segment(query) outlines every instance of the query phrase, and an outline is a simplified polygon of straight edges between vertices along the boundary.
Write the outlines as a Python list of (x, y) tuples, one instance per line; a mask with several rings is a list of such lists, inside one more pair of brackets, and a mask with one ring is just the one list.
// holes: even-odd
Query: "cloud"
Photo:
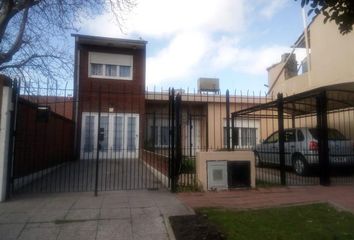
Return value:
[[(232, 71), (236, 74), (240, 72), (260, 76), (265, 76), (267, 67), (280, 60), (280, 55), (289, 48), (282, 46), (275, 45), (269, 46), (253, 46), (241, 44), (244, 36), (251, 29), (249, 25), (254, 23), (256, 17), (270, 18), (285, 5), (285, 0), (257, 0), (254, 5), (245, 0), (148, 0), (137, 0), (137, 7), (126, 18), (124, 34), (120, 32), (112, 14), (107, 13), (85, 22), (83, 30), (90, 34), (113, 37), (142, 38), (147, 40), (152, 44), (157, 40), (159, 44), (153, 46), (154, 51), (150, 52), (147, 58), (147, 85), (159, 85), (168, 82), (173, 86), (173, 81), (179, 81), (189, 79), (196, 76), (217, 75), (222, 71)], [(255, 7), (258, 11), (255, 16)]]
[(273, 0), (269, 1), (267, 0), (267, 4), (264, 5), (263, 9), (261, 9), (260, 14), (265, 17), (267, 18), (271, 18), (273, 15), (284, 7), (285, 7), (286, 3), (286, 0)]
[(130, 31), (140, 33), (146, 36), (159, 37), (165, 37), (170, 36), (179, 32), (198, 30), (203, 30), (209, 32), (221, 31), (222, 32), (233, 32), (242, 30), (245, 25), (245, 7), (244, 0), (238, 0), (234, 1), (226, 0), (192, 0), (140, 0), (137, 5), (137, 7), (134, 11), (131, 18), (129, 27)]
[(199, 32), (184, 32), (173, 38), (167, 47), (159, 51), (157, 55), (152, 56), (147, 59), (147, 83), (150, 85), (158, 85), (167, 80), (177, 80), (181, 78), (185, 78), (192, 73), (205, 55), (210, 44), (208, 37), (204, 34)]

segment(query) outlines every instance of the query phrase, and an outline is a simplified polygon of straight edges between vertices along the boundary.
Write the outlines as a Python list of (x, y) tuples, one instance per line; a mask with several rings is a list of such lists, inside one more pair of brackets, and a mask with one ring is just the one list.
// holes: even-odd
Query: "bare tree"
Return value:
[(121, 27), (123, 18), (122, 12), (129, 10), (135, 5), (134, 0), (1, 0), (0, 5), (0, 72), (10, 77), (22, 76), (27, 81), (44, 81), (48, 83), (57, 85), (61, 80), (69, 81), (61, 78), (70, 78), (73, 71), (72, 50), (68, 50), (65, 43), (68, 39), (70, 31), (77, 30), (75, 24), (81, 19), (94, 16), (99, 14), (106, 10), (111, 10), (116, 18), (117, 25)]

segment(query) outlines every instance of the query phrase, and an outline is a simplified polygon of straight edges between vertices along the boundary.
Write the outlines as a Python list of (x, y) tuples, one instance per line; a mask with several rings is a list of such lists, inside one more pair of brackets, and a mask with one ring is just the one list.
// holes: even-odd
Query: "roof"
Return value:
[(112, 38), (97, 36), (86, 35), (78, 34), (71, 34), (71, 36), (75, 37), (75, 41), (80, 44), (84, 44), (100, 46), (118, 47), (129, 48), (140, 49), (144, 49), (148, 41), (142, 40), (125, 39), (121, 38)]
[[(327, 99), (327, 108), (328, 112), (332, 112), (339, 111), (346, 108), (354, 108), (354, 83), (347, 83), (349, 84), (344, 84), (328, 86), (315, 89), (305, 92), (283, 98), (284, 106), (283, 104), (285, 117), (299, 117), (311, 115), (316, 114), (316, 97), (325, 92)], [(277, 99), (266, 103), (259, 104), (249, 108), (234, 112), (231, 116), (235, 117), (250, 116), (263, 118), (273, 118), (277, 117)]]
[[(306, 48), (304, 32), (304, 30), (295, 42), (291, 47), (294, 48)], [(310, 40), (310, 28), (316, 19), (318, 18), (319, 14), (318, 14), (314, 16), (311, 21), (308, 25), (307, 28), (309, 38)], [(309, 45), (310, 43), (312, 41), (309, 41)]]

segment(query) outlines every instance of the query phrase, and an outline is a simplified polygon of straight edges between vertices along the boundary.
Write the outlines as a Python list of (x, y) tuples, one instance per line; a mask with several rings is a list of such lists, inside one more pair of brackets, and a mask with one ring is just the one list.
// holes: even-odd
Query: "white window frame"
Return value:
[[(238, 137), (238, 141), (239, 145), (235, 145), (235, 147), (240, 148), (248, 148), (253, 147), (255, 146), (249, 145), (242, 145), (242, 133), (241, 128), (255, 128), (256, 130), (256, 144), (260, 143), (260, 120), (243, 120), (235, 119), (234, 122), (234, 127), (239, 129)], [(230, 142), (231, 146), (229, 147), (232, 147), (232, 120), (230, 120)], [(222, 129), (223, 135), (224, 135), (224, 128), (227, 127), (227, 121), (228, 120), (224, 119), (224, 124)], [(223, 146), (227, 148), (227, 144), (228, 143), (224, 142), (225, 136), (223, 136), (222, 140), (223, 142)]]
[[(88, 61), (88, 75), (89, 77), (98, 78), (108, 79), (125, 80), (132, 80), (133, 78), (133, 55), (117, 54), (108, 53), (94, 52), (89, 52)], [(91, 74), (91, 64), (102, 64), (103, 68), (102, 75), (95, 75)], [(107, 76), (106, 73), (106, 65), (113, 65), (117, 66), (117, 76)], [(130, 76), (126, 77), (122, 77), (118, 74), (120, 74), (120, 67), (122, 66), (126, 66), (130, 67)]]

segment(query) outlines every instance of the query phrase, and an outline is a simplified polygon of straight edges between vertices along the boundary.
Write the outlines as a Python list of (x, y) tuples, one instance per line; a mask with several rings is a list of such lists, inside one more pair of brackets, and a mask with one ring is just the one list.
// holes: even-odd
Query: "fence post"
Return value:
[(229, 151), (231, 150), (230, 145), (230, 101), (229, 90), (227, 90), (226, 93), (226, 126), (227, 130), (226, 134), (227, 142), (227, 150)]
[(286, 185), (286, 181), (285, 162), (285, 149), (284, 144), (285, 140), (284, 127), (284, 109), (283, 94), (279, 93), (277, 97), (277, 102), (278, 118), (278, 122), (279, 142), (279, 153), (280, 169), (281, 183), (282, 185)]
[(169, 98), (170, 107), (169, 110), (170, 116), (169, 114), (170, 130), (170, 141), (170, 146), (169, 171), (169, 179), (171, 187), (172, 192), (176, 191), (176, 185), (174, 176), (175, 168), (175, 116), (175, 93), (173, 87), (172, 89)]
[(322, 91), (316, 98), (317, 123), (318, 141), (319, 148), (318, 153), (319, 153), (320, 177), (320, 184), (326, 186), (330, 186), (329, 159), (328, 134), (327, 111), (327, 100), (326, 91)]
[(98, 107), (98, 123), (97, 136), (96, 155), (96, 160), (95, 179), (95, 184), (94, 195), (97, 196), (98, 190), (99, 164), (99, 155), (101, 148), (101, 139), (100, 137), (101, 133), (100, 129), (101, 113), (101, 84), (99, 87)]
[(173, 179), (174, 183), (172, 191), (175, 192), (177, 191), (179, 173), (182, 157), (182, 147), (181, 140), (182, 142), (181, 131), (181, 95), (177, 93), (176, 100), (175, 109), (176, 129), (176, 141), (175, 145), (176, 149), (175, 157), (173, 165), (174, 165)]

